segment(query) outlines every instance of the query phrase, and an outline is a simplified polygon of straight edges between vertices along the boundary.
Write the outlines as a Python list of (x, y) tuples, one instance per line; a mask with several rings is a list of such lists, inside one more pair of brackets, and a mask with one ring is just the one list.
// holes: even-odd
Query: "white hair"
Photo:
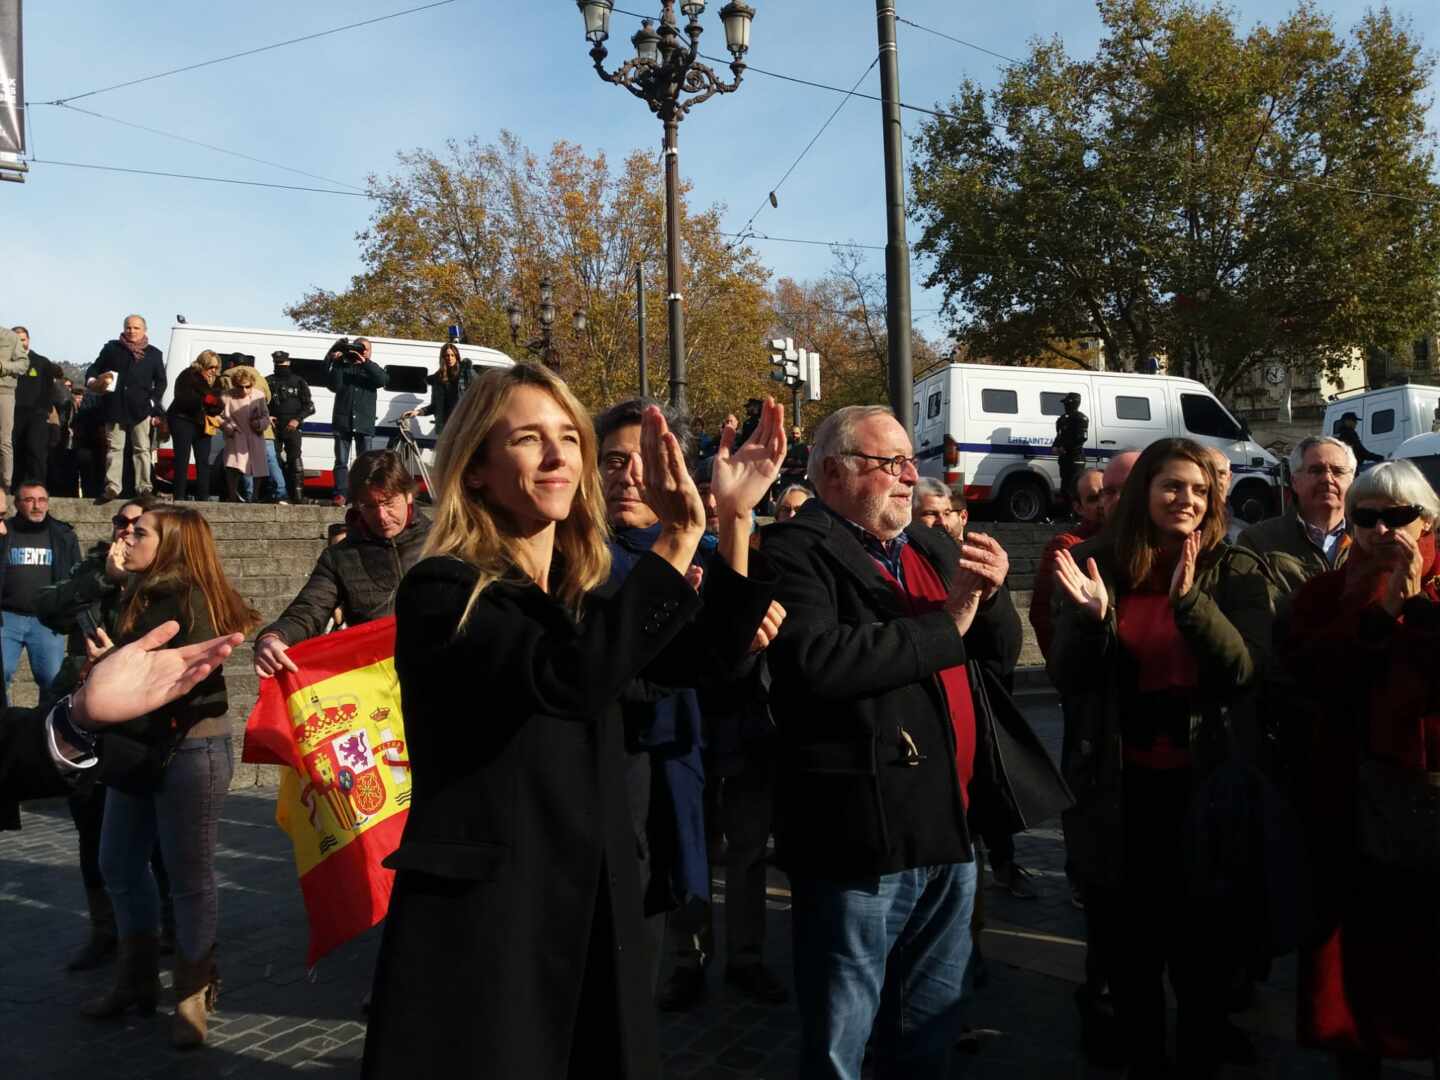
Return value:
[(818, 483), (823, 475), (823, 464), (827, 459), (834, 458), (854, 449), (854, 433), (859, 424), (872, 417), (882, 415), (894, 418), (893, 410), (885, 406), (874, 405), (862, 406), (844, 406), (828, 416), (818, 427), (814, 433), (811, 450), (807, 464), (807, 474), (813, 483)]
[(1345, 505), (1346, 517), (1350, 517), (1358, 504), (1365, 500), (1385, 500), (1400, 505), (1420, 506), (1424, 520), (1434, 522), (1440, 515), (1440, 498), (1420, 470), (1408, 460), (1397, 460), (1378, 464), (1359, 475), (1347, 491)]
[(1303, 469), (1305, 456), (1310, 450), (1322, 445), (1336, 447), (1343, 452), (1353, 474), (1359, 466), (1353, 449), (1345, 442), (1333, 436), (1318, 435), (1305, 437), (1293, 448), (1289, 457), (1289, 465), (1292, 475), (1300, 473)]
[(783, 502), (791, 493), (800, 492), (804, 494), (807, 500), (814, 497), (814, 493), (810, 488), (803, 484), (799, 483), (792, 483), (784, 488), (779, 494), (775, 501), (777, 505)]
[(940, 497), (949, 500), (952, 493), (948, 486), (941, 481), (932, 477), (921, 477), (915, 485), (912, 491), (912, 505), (918, 509), (922, 499), (926, 497)]

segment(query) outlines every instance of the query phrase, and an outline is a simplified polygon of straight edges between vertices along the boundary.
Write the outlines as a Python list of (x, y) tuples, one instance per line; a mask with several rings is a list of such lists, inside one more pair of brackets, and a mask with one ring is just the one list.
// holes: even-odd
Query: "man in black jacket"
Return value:
[(392, 614), (395, 593), (403, 576), (418, 560), (431, 524), (416, 512), (414, 502), (415, 482), (402, 461), (390, 450), (375, 450), (359, 456), (349, 478), (352, 508), (347, 517), (346, 539), (325, 548), (304, 588), (276, 621), (259, 632), (255, 646), (256, 672), (268, 679), (281, 669), (296, 670), (286, 654), (289, 646), (324, 633), (338, 607), (348, 627)]
[(943, 530), (911, 525), (913, 488), (918, 479), (910, 438), (887, 408), (853, 406), (836, 411), (816, 430), (808, 473), (818, 492), (787, 524), (767, 531), (762, 549), (782, 582), (776, 596), (789, 615), (768, 654), (772, 675), (771, 706), (781, 737), (776, 849), (792, 883), (796, 987), (802, 1030), (800, 1075), (856, 1079), (873, 1027), (879, 1075), (947, 1078), (967, 960), (977, 872), (966, 812), (996, 787), (983, 690), (1014, 668), (1021, 640), (1020, 623), (1004, 587), (1009, 558), (992, 538), (972, 533), (961, 547)]
[[(16, 379), (13, 430), (14, 466), (13, 479), (17, 485), (31, 480), (47, 482), (51, 447), (49, 414), (52, 407), (59, 408), (54, 392), (57, 382), (65, 377), (63, 371), (46, 357), (31, 350), (29, 354), (29, 368)], [(30, 350), (30, 334), (24, 326), (12, 328), (26, 349)]]
[(36, 598), (43, 589), (65, 579), (82, 556), (74, 528), (50, 515), (48, 493), (43, 483), (21, 482), (16, 495), (17, 514), (8, 522), (6, 534), (0, 541), (3, 564), (0, 569), (0, 607), (4, 614), (0, 631), (6, 692), (18, 667), (22, 650), (28, 653), (31, 670), (43, 701), (66, 656), (64, 636), (46, 627), (37, 614)]
[(332, 424), (335, 452), (333, 471), (334, 483), (334, 505), (344, 505), (348, 486), (348, 467), (352, 442), (358, 456), (370, 451), (375, 432), (377, 391), (387, 385), (387, 372), (371, 360), (372, 347), (368, 339), (356, 338), (353, 343), (337, 342), (327, 357), (327, 378), (334, 395)]
[(286, 351), (278, 350), (272, 353), (273, 373), (269, 380), (271, 394), (270, 411), (274, 425), (276, 447), (285, 475), (286, 485), (292, 502), (300, 505), (304, 502), (304, 476), (302, 459), (303, 421), (314, 414), (315, 410), (309, 386), (303, 377), (292, 370), (290, 355)]
[(86, 371), (87, 388), (100, 395), (106, 442), (105, 485), (100, 502), (119, 497), (123, 481), (123, 455), (128, 438), (137, 494), (148, 494), (152, 491), (151, 458), (152, 429), (163, 414), (161, 403), (167, 383), (162, 352), (148, 342), (146, 320), (134, 313), (126, 317), (120, 338), (107, 343)]

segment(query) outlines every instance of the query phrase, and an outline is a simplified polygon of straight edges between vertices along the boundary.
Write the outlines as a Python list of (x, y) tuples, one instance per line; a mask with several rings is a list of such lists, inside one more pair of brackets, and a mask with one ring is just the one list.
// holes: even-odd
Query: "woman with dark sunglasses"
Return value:
[(1229, 722), (1225, 710), (1256, 677), (1273, 610), (1269, 579), (1256, 555), (1223, 543), (1226, 525), (1213, 459), (1206, 448), (1188, 439), (1164, 439), (1151, 444), (1137, 459), (1103, 534), (1057, 556), (1053, 638), (1047, 670), (1068, 704), (1065, 770), (1077, 803), (1065, 819), (1067, 849), (1084, 889), (1091, 960), (1108, 974), (1124, 1054), (1133, 1078), (1167, 1075), (1165, 974), (1178, 999), (1177, 1055), (1188, 1076), (1210, 1076), (1223, 1064), (1253, 1063), (1254, 1049), (1226, 1019), (1226, 982), (1233, 963), (1229, 915), (1194, 896), (1194, 865), (1182, 856), (1195, 796), (1227, 754)]
[(1355, 544), (1344, 567), (1311, 580), (1295, 597), (1287, 631), (1279, 635), (1281, 657), (1298, 680), (1325, 682), (1327, 709), (1312, 719), (1308, 769), (1299, 794), (1314, 888), (1316, 924), (1300, 955), (1299, 1008), (1301, 1042), (1335, 1051), (1342, 1078), (1378, 1078), (1385, 1058), (1433, 1060), (1440, 1076), (1440, 804), (1440, 564), (1435, 535), (1440, 499), (1413, 463), (1394, 460), (1362, 472), (1346, 494), (1346, 514)]

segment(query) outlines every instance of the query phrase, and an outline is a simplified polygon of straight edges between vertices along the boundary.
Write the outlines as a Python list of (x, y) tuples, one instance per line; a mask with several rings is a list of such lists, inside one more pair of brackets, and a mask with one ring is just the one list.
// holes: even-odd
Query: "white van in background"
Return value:
[(1251, 439), (1247, 424), (1236, 420), (1201, 382), (1170, 376), (975, 364), (948, 364), (915, 380), (914, 441), (921, 474), (938, 478), (977, 504), (993, 503), (1001, 520), (1030, 522), (1044, 518), (1059, 490), (1058, 462), (1052, 445), (1064, 395), (1073, 392), (1081, 396), (1080, 410), (1089, 418), (1086, 463), (1101, 466), (1120, 449), (1142, 448), (1163, 437), (1185, 437), (1226, 452), (1232, 464), (1231, 508), (1244, 521), (1256, 521), (1280, 509), (1281, 463)]
[(1334, 436), (1340, 428), (1341, 420), (1346, 413), (1354, 413), (1358, 420), (1356, 430), (1364, 447), (1383, 458), (1390, 457), (1403, 442), (1415, 436), (1430, 433), (1436, 407), (1440, 402), (1440, 387), (1407, 384), (1335, 395), (1327, 405), (1320, 433)]
[[(295, 330), (248, 329), (179, 323), (172, 326), (168, 350), (165, 354), (167, 386), (164, 402), (168, 408), (177, 376), (203, 351), (209, 349), (226, 358), (241, 356), (267, 378), (273, 371), (272, 352), (280, 350), (290, 353), (292, 370), (309, 384), (316, 412), (303, 422), (302, 458), (310, 494), (330, 494), (334, 449), (332, 437), (333, 394), (326, 381), (325, 355), (341, 334), (324, 334)], [(401, 413), (430, 403), (427, 377), (437, 370), (439, 351), (444, 342), (371, 337), (372, 359), (387, 372), (387, 386), (377, 392), (375, 446), (382, 447), (398, 434)], [(514, 362), (505, 354), (492, 349), (458, 344), (462, 358), (471, 360), (477, 367), (509, 366)], [(435, 441), (433, 417), (418, 417), (409, 422), (428, 466), (432, 460)], [(168, 445), (160, 449), (156, 474), (167, 481), (173, 473), (173, 452)]]

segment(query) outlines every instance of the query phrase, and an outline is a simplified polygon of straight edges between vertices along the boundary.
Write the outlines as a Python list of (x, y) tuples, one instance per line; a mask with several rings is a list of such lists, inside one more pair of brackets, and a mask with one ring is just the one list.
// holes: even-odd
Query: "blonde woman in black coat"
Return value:
[(595, 433), (583, 408), (560, 379), (541, 366), (523, 363), (479, 376), (450, 419), (437, 451), (435, 520), (423, 559), (407, 575), (398, 592), (396, 654), (413, 776), (413, 802), (401, 845), (386, 863), (398, 871), (377, 967), (363, 1073), (369, 1079), (443, 1076), (656, 1078), (659, 1074), (655, 1013), (644, 956), (638, 858), (624, 785), (626, 765), (618, 698), (639, 674), (673, 685), (693, 685), (694, 672), (739, 664), (748, 650), (766, 646), (783, 618), (766, 587), (748, 580), (750, 512), (777, 477), (785, 446), (782, 411), (771, 403), (754, 438), (733, 454), (734, 426), (727, 427), (711, 484), (722, 515), (719, 554), (707, 574), (705, 607), (685, 578), (707, 517), (680, 450), (657, 408), (643, 418), (641, 453), (645, 497), (663, 525), (658, 541), (613, 594), (601, 591), (610, 571)]

